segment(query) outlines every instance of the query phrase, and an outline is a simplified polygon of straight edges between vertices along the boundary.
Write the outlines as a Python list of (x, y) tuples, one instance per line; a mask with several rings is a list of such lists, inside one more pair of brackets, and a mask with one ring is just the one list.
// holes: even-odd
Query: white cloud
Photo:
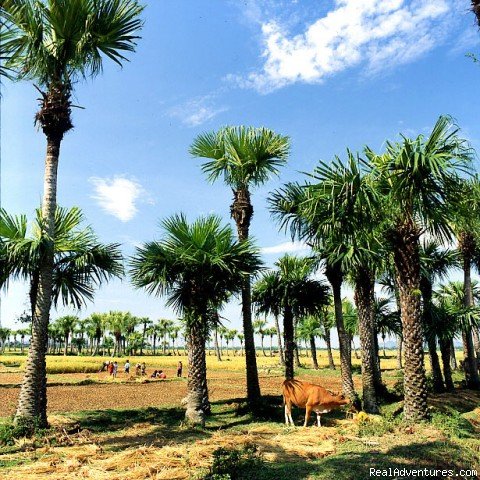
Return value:
[(202, 124), (213, 118), (224, 111), (228, 110), (228, 108), (224, 106), (215, 106), (215, 95), (211, 94), (192, 99), (180, 105), (173, 107), (168, 111), (168, 115), (179, 120), (184, 124), (190, 127), (194, 127)]
[[(138, 211), (136, 205), (139, 200), (146, 199), (146, 193), (142, 186), (134, 179), (128, 179), (122, 176), (115, 176), (112, 178), (107, 178), (93, 177), (89, 178), (89, 182), (93, 184), (94, 190), (94, 194), (90, 197), (95, 199), (102, 209), (109, 214), (114, 216), (123, 222), (127, 222), (133, 218)], [(147, 199), (148, 204), (153, 202)]]
[(335, 0), (334, 8), (309, 25), (303, 32), (291, 36), (285, 23), (275, 19), (265, 20), (262, 24), (262, 38), (265, 48), (262, 55), (265, 60), (261, 71), (250, 73), (246, 78), (233, 75), (226, 77), (247, 88), (254, 88), (261, 92), (265, 93), (296, 82), (317, 83), (328, 77), (352, 67), (364, 65), (367, 72), (374, 73), (413, 61), (435, 47), (444, 40), (452, 23), (452, 12), (456, 7), (456, 0)]
[(286, 242), (273, 246), (261, 248), (261, 253), (267, 255), (274, 254), (295, 253), (306, 252), (309, 248), (305, 243), (301, 242)]

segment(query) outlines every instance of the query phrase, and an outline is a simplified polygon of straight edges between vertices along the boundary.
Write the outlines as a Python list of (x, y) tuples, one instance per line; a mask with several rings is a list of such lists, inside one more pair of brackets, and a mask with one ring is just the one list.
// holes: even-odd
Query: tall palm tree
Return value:
[[(480, 272), (480, 239), (479, 235), (480, 227), (480, 179), (476, 175), (470, 178), (461, 180), (460, 188), (452, 189), (452, 195), (454, 199), (453, 218), (453, 226), (458, 242), (458, 250), (464, 277), (464, 308), (471, 308), (474, 304), (471, 273), (472, 267)], [(468, 387), (480, 389), (480, 379), (478, 370), (480, 363), (480, 341), (478, 328), (466, 328), (462, 333), (462, 337), (464, 352), (464, 360), (467, 376), (466, 380)]]
[[(202, 166), (202, 170), (207, 176), (209, 181), (217, 181), (221, 176), (226, 184), (232, 188), (234, 198), (230, 210), (237, 227), (238, 238), (241, 242), (248, 239), (251, 220), (253, 213), (250, 192), (251, 188), (263, 185), (272, 174), (278, 174), (278, 168), (286, 163), (290, 149), (290, 142), (288, 137), (280, 135), (267, 128), (240, 127), (225, 127), (216, 132), (206, 133), (198, 136), (191, 145), (190, 152), (193, 156), (209, 159)], [(251, 303), (251, 288), (250, 279), (246, 277), (242, 291), (242, 304), (243, 326), (245, 341), (246, 370), (247, 380), (247, 397), (250, 404), (258, 403), (261, 394), (259, 384), (252, 322)]]
[[(446, 311), (447, 315), (454, 318), (455, 323), (454, 327), (456, 332), (459, 332), (464, 339), (467, 332), (471, 332), (472, 328), (479, 328), (480, 324), (480, 308), (476, 306), (465, 306), (464, 297), (464, 285), (460, 282), (450, 282), (447, 284), (441, 285), (435, 293), (436, 298), (442, 309)], [(464, 365), (465, 381), (469, 388), (475, 387), (475, 384), (472, 385), (471, 371), (467, 362), (467, 358), (465, 358)], [(451, 322), (447, 322), (446, 329), (451, 330)], [(454, 338), (450, 332), (449, 337)]]
[(184, 317), (188, 341), (188, 387), (186, 419), (193, 423), (205, 424), (205, 414), (209, 412), (208, 390), (206, 380), (205, 342), (208, 331), (218, 318), (217, 309), (232, 295), (240, 292), (246, 277), (256, 272), (260, 267), (261, 263), (258, 252), (248, 239), (240, 242), (235, 241), (233, 232), (229, 226), (221, 226), (221, 219), (214, 215), (202, 217), (190, 224), (183, 215), (175, 215), (163, 221), (164, 235), (161, 241), (149, 242), (138, 248), (131, 260), (131, 272), (134, 285), (139, 288), (145, 288), (149, 294), (167, 296), (167, 305), (172, 307)]
[(315, 370), (319, 369), (316, 350), (315, 337), (321, 336), (322, 332), (321, 327), (321, 323), (318, 316), (313, 315), (309, 315), (301, 319), (298, 326), (298, 337), (304, 340), (309, 342), (310, 346), (311, 355), (312, 361), (312, 365)]
[(254, 303), (260, 310), (264, 310), (263, 299), (265, 298), (270, 302), (271, 298), (276, 297), (278, 302), (278, 309), (282, 312), (284, 328), (285, 362), (285, 379), (294, 379), (294, 351), (295, 347), (294, 332), (294, 324), (296, 320), (308, 315), (317, 314), (329, 301), (329, 290), (323, 283), (312, 278), (316, 265), (315, 261), (310, 258), (303, 258), (285, 255), (274, 264), (276, 268), (273, 272), (275, 281), (267, 281), (268, 289), (265, 289), (264, 278), (260, 279), (254, 287), (252, 296)]
[(421, 304), (419, 295), (420, 287), (420, 234), (424, 231), (441, 240), (451, 238), (452, 234), (449, 224), (451, 217), (451, 198), (448, 194), (453, 184), (458, 184), (458, 176), (460, 172), (467, 172), (470, 166), (473, 153), (466, 141), (459, 138), (458, 129), (449, 117), (441, 116), (426, 139), (422, 134), (412, 139), (405, 137), (398, 143), (387, 142), (385, 154), (377, 155), (367, 147), (365, 152), (373, 167), (373, 174), (378, 190), (384, 199), (384, 205), (388, 206), (385, 215), (389, 225), (386, 236), (394, 254), (394, 262), (399, 295), (405, 354), (404, 382), (405, 386), (404, 414), (407, 420), (419, 420), (427, 417), (427, 389), (423, 353), (423, 336)]
[(80, 319), (76, 316), (71, 315), (68, 315), (57, 318), (55, 321), (55, 328), (62, 333), (64, 342), (64, 356), (66, 356), (68, 351), (68, 344), (70, 336), (72, 335)]
[(143, 326), (142, 333), (142, 341), (140, 349), (140, 355), (143, 355), (143, 350), (145, 346), (145, 340), (147, 333), (148, 328), (153, 324), (152, 320), (151, 320), (147, 317), (142, 317), (140, 320), (141, 325)]
[(264, 339), (266, 335), (267, 320), (263, 319), (258, 319), (253, 322), (253, 324), (254, 332), (258, 334), (260, 336), (261, 342), (261, 347), (263, 355), (266, 356), (266, 353), (264, 347)]
[(41, 228), (44, 232), (37, 293), (38, 297), (32, 325), (32, 333), (24, 380), (21, 388), (15, 421), (36, 417), (38, 426), (47, 426), (46, 403), (45, 358), (49, 317), (53, 286), (53, 280), (57, 175), (61, 143), (66, 133), (73, 128), (71, 115), (73, 87), (78, 80), (96, 76), (101, 70), (105, 56), (121, 66), (126, 59), (122, 52), (134, 51), (136, 39), (134, 33), (141, 28), (142, 22), (139, 16), (143, 9), (136, 0), (52, 0), (35, 2), (31, 0), (4, 0), (0, 9), (0, 22), (5, 26), (0, 33), (1, 52), (8, 58), (5, 65), (13, 79), (34, 81), (41, 95), (40, 108), (34, 119), (46, 136), (47, 146), (45, 165)]
[(267, 272), (262, 276), (261, 280), (256, 282), (255, 287), (257, 298), (261, 298), (261, 302), (257, 302), (256, 309), (259, 314), (269, 315), (273, 315), (275, 322), (275, 327), (277, 331), (278, 344), (279, 348), (280, 360), (281, 365), (285, 365), (280, 326), (278, 318), (281, 314), (281, 305), (278, 299), (275, 295), (275, 290), (276, 276), (274, 272)]
[[(0, 208), (0, 286), (7, 288), (10, 279), (22, 279), (29, 282), (30, 288), (29, 293), (32, 316), (32, 329), (28, 356), (23, 383), (20, 392), (16, 418), (19, 422), (22, 418), (35, 417), (39, 425), (47, 425), (46, 408), (46, 370), (45, 357), (49, 332), (41, 329), (42, 322), (35, 322), (35, 313), (39, 308), (43, 259), (46, 231), (43, 227), (43, 218), (39, 210), (29, 232), (26, 215), (12, 216)], [(90, 227), (81, 227), (84, 217), (78, 208), (66, 209), (58, 207), (55, 212), (53, 252), (53, 268), (50, 303), (68, 305), (79, 309), (94, 297), (95, 288), (113, 276), (119, 277), (123, 274), (122, 257), (117, 244), (101, 244)]]
[(338, 156), (330, 163), (320, 162), (305, 184), (291, 183), (270, 195), (270, 201), (274, 215), (279, 219), (282, 227), (290, 227), (292, 235), (312, 245), (325, 266), (325, 274), (332, 287), (335, 311), (336, 324), (339, 337), (342, 383), (344, 393), (353, 399), (356, 398), (353, 382), (351, 366), (351, 337), (345, 327), (342, 306), (341, 289), (345, 274), (350, 273), (355, 285), (356, 299), (360, 310), (362, 351), (364, 358), (362, 365), (364, 389), (364, 397), (372, 412), (376, 411), (373, 336), (372, 306), (374, 293), (374, 285), (380, 247), (373, 229), (379, 223), (378, 195), (370, 178), (364, 161), (347, 149), (347, 161), (343, 162)]
[(92, 343), (91, 348), (91, 352), (92, 356), (97, 355), (100, 347), (100, 343), (104, 332), (104, 328), (105, 324), (104, 319), (104, 314), (96, 313), (92, 313), (85, 321), (88, 335), (90, 338)]
[(0, 348), (0, 353), (4, 353), (5, 351), (5, 347), (9, 337), (10, 333), (10, 329), (9, 329), (5, 327), (0, 327), (0, 341), (1, 345)]

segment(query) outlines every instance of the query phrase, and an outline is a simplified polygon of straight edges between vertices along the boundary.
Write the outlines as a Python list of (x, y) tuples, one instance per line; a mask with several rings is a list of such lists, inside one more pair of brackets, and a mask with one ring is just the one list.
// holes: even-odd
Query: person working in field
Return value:
[(108, 361), (104, 361), (98, 372), (99, 373), (103, 372), (107, 370), (108, 372), (108, 367), (110, 362)]
[(110, 376), (113, 375), (114, 366), (113, 362), (109, 362), (108, 368), (108, 372)]
[(112, 371), (113, 378), (116, 378), (118, 370), (118, 364), (116, 360), (113, 364), (113, 373)]
[(179, 361), (177, 367), (177, 377), (182, 377), (182, 375), (183, 365), (181, 361)]
[(130, 369), (130, 363), (128, 359), (127, 359), (125, 364), (124, 366), (124, 370), (125, 374), (127, 374), (128, 376)]
[(141, 375), (144, 376), (146, 375), (146, 365), (144, 361), (141, 365)]

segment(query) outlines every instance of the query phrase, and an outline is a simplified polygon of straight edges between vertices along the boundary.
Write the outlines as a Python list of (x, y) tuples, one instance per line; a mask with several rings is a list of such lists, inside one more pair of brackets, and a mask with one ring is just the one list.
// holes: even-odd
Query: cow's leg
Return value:
[(320, 427), (321, 427), (321, 414), (318, 412), (316, 412), (317, 418), (317, 426)]
[(310, 418), (311, 410), (312, 410), (311, 406), (307, 405), (306, 406), (305, 419), (304, 423), (304, 427), (307, 427), (309, 418)]
[(289, 410), (287, 405), (286, 402), (284, 407), (285, 413), (285, 424), (288, 425), (289, 423), (289, 413), (288, 409)]
[(291, 415), (292, 403), (292, 402), (286, 399), (285, 400), (285, 421), (286, 425), (289, 425), (290, 422), (293, 426), (293, 420)]

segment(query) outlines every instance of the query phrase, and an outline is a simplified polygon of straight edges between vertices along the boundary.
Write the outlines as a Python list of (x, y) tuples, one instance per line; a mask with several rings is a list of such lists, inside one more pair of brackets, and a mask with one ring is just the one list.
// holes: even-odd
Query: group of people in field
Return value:
[[(118, 373), (118, 361), (113, 361), (106, 360), (102, 365), (98, 373), (102, 372), (107, 371), (111, 377), (116, 378)], [(138, 377), (143, 376), (147, 376), (146, 363), (142, 362), (135, 365), (135, 375)], [(166, 375), (164, 371), (155, 369), (149, 378), (153, 378), (166, 379)], [(130, 361), (127, 359), (124, 366), (124, 373), (129, 377), (131, 366)], [(177, 365), (177, 377), (180, 378), (182, 377), (183, 365), (180, 360)]]

